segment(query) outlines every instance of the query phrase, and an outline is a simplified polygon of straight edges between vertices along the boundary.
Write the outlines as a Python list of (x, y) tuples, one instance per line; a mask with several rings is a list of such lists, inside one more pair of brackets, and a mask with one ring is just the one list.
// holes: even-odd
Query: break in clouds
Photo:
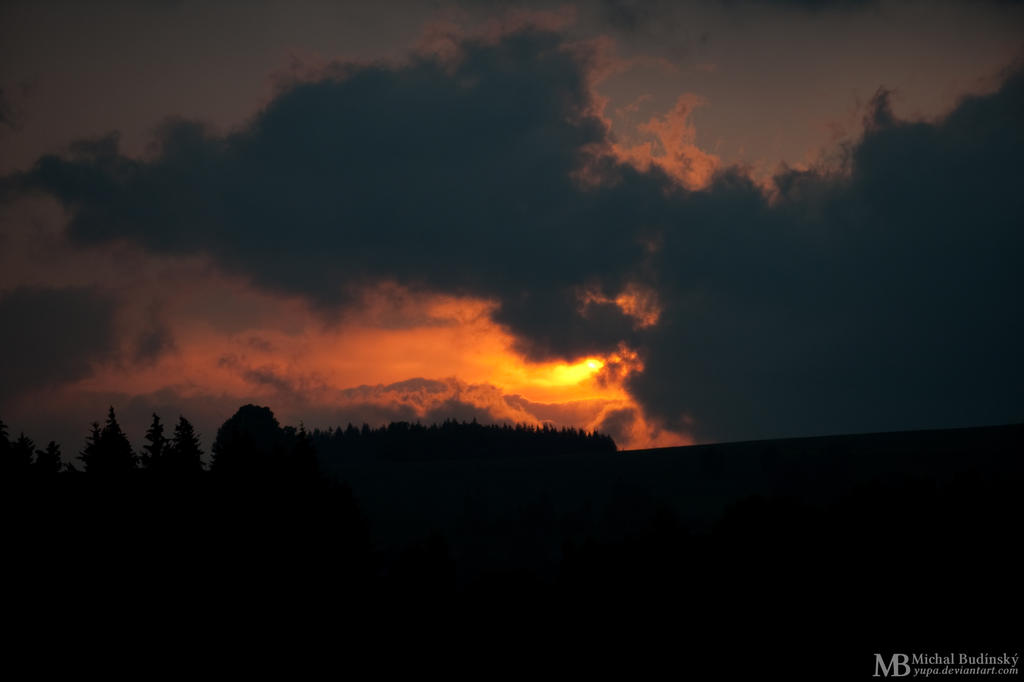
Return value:
[[(366, 286), (392, 281), (415, 290), (490, 299), (498, 303), (492, 317), (515, 335), (520, 350), (533, 360), (570, 359), (608, 352), (623, 344), (637, 351), (645, 369), (628, 378), (627, 388), (647, 415), (702, 441), (1007, 422), (1024, 418), (1024, 232), (1024, 171), (1024, 71), (1010, 72), (996, 93), (964, 99), (941, 121), (903, 121), (891, 115), (884, 90), (873, 101), (862, 138), (847, 148), (837, 167), (781, 171), (767, 188), (740, 168), (720, 167), (705, 188), (688, 190), (654, 164), (642, 171), (615, 156), (614, 140), (591, 90), (595, 55), (557, 33), (527, 30), (488, 40), (461, 38), (440, 55), (417, 54), (400, 64), (336, 64), (286, 88), (240, 129), (220, 135), (197, 121), (169, 120), (159, 130), (154, 151), (143, 160), (120, 154), (116, 135), (76, 143), (64, 154), (41, 157), (32, 170), (3, 180), (7, 198), (40, 193), (57, 199), (68, 212), (67, 237), (78, 246), (129, 242), (159, 255), (202, 255), (267, 291), (302, 297), (328, 317), (356, 304)], [(102, 353), (102, 329), (77, 312), (65, 324), (82, 343), (66, 357), (73, 375), (77, 353)], [(652, 324), (614, 299), (641, 290), (659, 312)], [(14, 293), (0, 301), (4, 310), (26, 305), (25, 296), (52, 296), (58, 306), (81, 294)], [(28, 364), (47, 349), (21, 348)]]

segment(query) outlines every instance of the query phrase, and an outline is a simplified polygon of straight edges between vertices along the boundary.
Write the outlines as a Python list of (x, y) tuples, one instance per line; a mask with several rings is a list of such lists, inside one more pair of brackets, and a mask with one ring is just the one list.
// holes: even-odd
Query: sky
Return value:
[(455, 418), (601, 429), (625, 449), (781, 437), (1009, 423), (1024, 420), (1024, 170), (1024, 3), (1006, 1), (824, 0), (665, 0), (212, 3), (152, 2), (6, 2), (0, 5), (0, 416), (11, 431), (76, 449), (111, 404), (136, 443), (155, 410), (168, 422), (186, 415), (209, 443), (220, 424), (244, 403), (268, 404), (282, 422), (317, 427)]

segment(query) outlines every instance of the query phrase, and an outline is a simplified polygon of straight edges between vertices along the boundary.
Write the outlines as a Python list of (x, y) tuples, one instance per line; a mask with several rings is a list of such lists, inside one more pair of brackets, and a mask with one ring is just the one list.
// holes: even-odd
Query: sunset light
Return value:
[[(999, 675), (1017, 674), (1015, 628), (984, 628), (1019, 612), (1019, 570), (1010, 558), (1024, 512), (1024, 200), (1024, 0), (254, 0), (250, 2), (5, 0), (0, 3), (0, 496), (5, 502), (10, 595), (24, 597), (30, 615), (7, 618), (58, 660), (87, 661), (59, 641), (79, 616), (103, 616), (98, 651), (117, 664), (133, 643), (107, 625), (120, 623), (158, 647), (130, 672), (143, 681), (185, 654), (281, 652), (304, 670), (351, 676), (366, 639), (380, 645), (372, 660), (493, 677), (509, 660), (551, 671), (562, 653), (576, 677), (623, 668), (631, 678), (824, 679), (969, 675), (971, 667), (926, 668), (914, 642), (943, 642)], [(250, 631), (303, 645), (261, 647)], [(337, 660), (312, 667), (319, 649)]]

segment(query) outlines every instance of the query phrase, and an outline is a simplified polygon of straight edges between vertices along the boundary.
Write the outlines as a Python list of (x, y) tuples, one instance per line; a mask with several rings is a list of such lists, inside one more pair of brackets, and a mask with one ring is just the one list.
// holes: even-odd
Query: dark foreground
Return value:
[(317, 441), (320, 466), (244, 472), (155, 475), (144, 470), (108, 477), (71, 473), (3, 482), (8, 599), (22, 623), (56, 622), (79, 638), (111, 617), (143, 641), (166, 631), (226, 639), (244, 632), (282, 644), (295, 636), (323, 653), (345, 657), (376, 647), (403, 651), (410, 641), (453, 663), (491, 652), (488, 665), (500, 670), (548, 651), (582, 669), (623, 665), (634, 674), (653, 663), (679, 679), (868, 679), (875, 671), (875, 653), (914, 652), (1021, 653), (1021, 538), (1024, 426), (1019, 426), (756, 442), (635, 452), (404, 461), (363, 456), (348, 458)]

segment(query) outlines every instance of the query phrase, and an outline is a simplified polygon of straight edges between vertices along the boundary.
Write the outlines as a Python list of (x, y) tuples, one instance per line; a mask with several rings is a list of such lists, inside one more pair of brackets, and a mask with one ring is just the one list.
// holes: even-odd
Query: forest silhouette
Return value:
[(0, 423), (3, 498), (10, 529), (6, 543), (14, 576), (8, 579), (28, 594), (53, 596), (73, 578), (76, 597), (96, 606), (101, 600), (142, 600), (145, 609), (173, 613), (212, 607), (235, 618), (295, 615), (310, 603), (326, 613), (462, 614), (461, 618), (502, 618), (530, 623), (535, 632), (572, 632), (574, 637), (610, 638), (607, 623), (635, 623), (615, 637), (682, 635), (694, 642), (754, 641), (763, 655), (782, 639), (796, 638), (822, 659), (909, 644), (966, 646), (965, 637), (993, 646), (1020, 578), (1014, 547), (1019, 540), (1024, 425), (972, 429), (715, 445), (644, 452), (617, 452), (611, 437), (575, 429), (455, 422), (316, 429), (281, 426), (269, 408), (244, 405), (218, 429), (207, 464), (199, 435), (183, 416), (169, 430), (155, 413), (137, 452), (110, 407), (104, 422), (93, 423), (74, 462), (52, 441), (44, 449)]

